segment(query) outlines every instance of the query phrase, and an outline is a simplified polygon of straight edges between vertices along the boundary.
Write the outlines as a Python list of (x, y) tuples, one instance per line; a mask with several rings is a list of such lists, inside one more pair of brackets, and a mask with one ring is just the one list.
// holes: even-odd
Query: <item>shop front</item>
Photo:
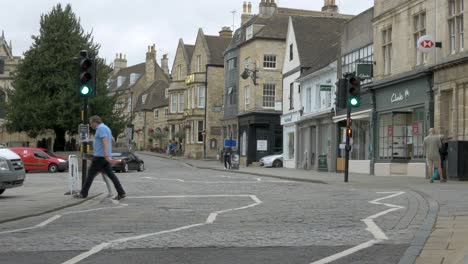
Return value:
[(376, 111), (375, 116), (376, 120), (376, 124), (374, 128), (376, 152), (375, 175), (380, 176), (401, 175), (425, 177), (426, 170), (423, 143), (428, 130), (433, 123), (433, 99), (431, 86), (432, 82), (432, 74), (424, 73), (407, 80), (396, 81), (391, 84), (387, 83), (375, 85)]
[(297, 128), (298, 133), (297, 138), (297, 151), (296, 166), (299, 169), (335, 172), (336, 164), (336, 153), (335, 149), (336, 141), (336, 127), (332, 119), (332, 112), (328, 110), (307, 115), (302, 117), (298, 123)]
[(299, 119), (299, 112), (291, 113), (281, 116), (281, 124), (283, 127), (283, 166), (286, 168), (296, 168), (296, 163), (297, 127), (296, 123)]

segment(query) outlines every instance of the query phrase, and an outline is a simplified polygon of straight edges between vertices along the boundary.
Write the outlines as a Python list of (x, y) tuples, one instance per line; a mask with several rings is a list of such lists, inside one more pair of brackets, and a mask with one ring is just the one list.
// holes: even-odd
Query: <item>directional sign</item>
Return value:
[(89, 140), (89, 125), (80, 124), (79, 127), (80, 142), (88, 142)]
[(432, 36), (426, 35), (424, 35), (418, 39), (418, 48), (421, 52), (426, 53), (432, 51), (435, 46), (435, 41)]

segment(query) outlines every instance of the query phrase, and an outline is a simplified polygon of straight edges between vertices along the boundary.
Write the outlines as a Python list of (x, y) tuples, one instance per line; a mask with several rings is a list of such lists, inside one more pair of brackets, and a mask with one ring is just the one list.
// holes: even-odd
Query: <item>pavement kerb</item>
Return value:
[(422, 196), (428, 203), (429, 209), (426, 218), (418, 232), (416, 233), (414, 238), (410, 246), (406, 251), (402, 258), (400, 259), (399, 264), (412, 264), (416, 262), (417, 258), (421, 253), (429, 237), (432, 232), (436, 222), (439, 210), (439, 205), (437, 201), (432, 198), (428, 195), (420, 191), (412, 189), (415, 192)]
[(1, 224), (14, 221), (22, 220), (28, 218), (35, 217), (51, 213), (62, 210), (68, 208), (83, 204), (84, 203), (98, 197), (99, 196), (103, 194), (101, 193), (100, 193), (93, 196), (83, 199), (81, 199), (76, 202), (72, 203), (62, 206), (54, 208), (38, 213), (30, 214), (3, 220), (0, 220), (0, 224)]
[[(300, 182), (314, 183), (319, 184), (328, 184), (327, 182), (318, 180), (308, 179), (293, 178), (289, 177), (278, 176), (266, 174), (250, 172), (246, 172), (238, 170), (226, 170), (209, 167), (207, 167), (197, 166), (190, 163), (177, 158), (173, 159), (171, 159), (180, 162), (186, 165), (194, 168), (208, 170), (224, 172), (228, 173), (232, 173), (250, 175), (263, 177), (267, 177), (271, 178), (291, 181)], [(141, 152), (141, 154), (146, 155), (153, 156), (166, 159), (170, 159), (170, 158), (160, 155), (149, 153)]]

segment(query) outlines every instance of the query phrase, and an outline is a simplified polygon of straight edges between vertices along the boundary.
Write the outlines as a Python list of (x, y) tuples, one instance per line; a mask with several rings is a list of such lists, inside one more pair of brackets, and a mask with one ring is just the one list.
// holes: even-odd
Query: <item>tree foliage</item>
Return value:
[[(74, 59), (79, 56), (80, 50), (86, 50), (98, 56), (100, 46), (93, 41), (92, 33), (85, 32), (81, 26), (79, 18), (73, 12), (71, 6), (67, 5), (63, 8), (61, 4), (57, 4), (48, 14), (41, 15), (39, 35), (32, 37), (33, 43), (25, 53), (16, 73), (12, 91), (8, 93), (7, 114), (7, 129), (12, 132), (26, 132), (29, 136), (34, 137), (48, 129), (54, 130), (57, 138), (54, 150), (63, 149), (66, 133), (75, 134), (81, 121), (82, 100), (79, 96), (77, 79), (78, 69)], [(112, 97), (108, 96), (106, 82), (110, 78), (112, 70), (102, 59), (98, 59), (97, 89), (98, 97), (90, 99), (89, 115), (100, 115), (109, 127), (113, 128), (116, 135), (122, 132), (124, 124), (123, 117), (118, 113), (114, 113), (113, 109), (116, 102), (116, 96)]]

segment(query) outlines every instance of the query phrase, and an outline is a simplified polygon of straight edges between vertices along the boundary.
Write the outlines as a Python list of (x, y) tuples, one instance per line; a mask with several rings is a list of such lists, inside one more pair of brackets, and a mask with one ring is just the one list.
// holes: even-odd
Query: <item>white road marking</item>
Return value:
[(380, 242), (377, 240), (372, 240), (367, 242), (366, 242), (344, 251), (328, 257), (312, 263), (313, 264), (326, 264), (337, 260), (362, 250), (370, 247)]
[(367, 227), (366, 230), (371, 233), (374, 237), (374, 239), (366, 242), (344, 251), (333, 255), (323, 259), (310, 263), (312, 264), (324, 264), (332, 262), (355, 253), (359, 251), (370, 247), (385, 240), (388, 240), (388, 237), (374, 221), (377, 218), (392, 212), (398, 210), (405, 208), (405, 207), (397, 205), (386, 203), (381, 203), (380, 201), (396, 197), (401, 195), (406, 192), (378, 192), (378, 194), (392, 194), (387, 196), (370, 201), (368, 203), (379, 205), (383, 205), (392, 208), (373, 215), (361, 220), (365, 223)]
[(177, 181), (187, 183), (211, 184), (247, 184), (254, 183), (252, 184), (259, 183), (294, 183), (293, 181), (283, 180), (266, 180), (266, 181), (259, 178), (256, 179), (256, 181), (197, 181), (178, 179), (160, 178), (150, 177), (143, 177), (141, 178), (153, 180), (170, 181)]
[(214, 223), (218, 215), (225, 213), (241, 210), (253, 207), (258, 205), (262, 203), (260, 199), (254, 195), (181, 195), (179, 196), (154, 196), (132, 197), (128, 197), (128, 199), (137, 199), (180, 198), (208, 198), (231, 197), (248, 197), (255, 202), (251, 204), (246, 206), (236, 208), (232, 208), (220, 211), (210, 213), (205, 222), (201, 223), (184, 226), (178, 228), (162, 231), (134, 236), (123, 238), (102, 243), (94, 247), (90, 250), (79, 255), (61, 264), (75, 264), (109, 247), (114, 246), (118, 244), (127, 242), (146, 238), (152, 236), (176, 232), (193, 228), (203, 226)]
[(60, 214), (55, 215), (44, 221), (34, 226), (24, 228), (5, 231), (0, 231), (0, 235), (5, 234), (15, 233), (23, 231), (36, 229), (45, 227), (63, 216), (67, 215), (83, 213), (97, 211), (123, 208), (128, 206), (128, 204), (122, 204), (118, 201), (112, 200), (113, 203), (120, 206), (114, 207), (107, 207), (91, 209), (75, 211), (67, 212)]

